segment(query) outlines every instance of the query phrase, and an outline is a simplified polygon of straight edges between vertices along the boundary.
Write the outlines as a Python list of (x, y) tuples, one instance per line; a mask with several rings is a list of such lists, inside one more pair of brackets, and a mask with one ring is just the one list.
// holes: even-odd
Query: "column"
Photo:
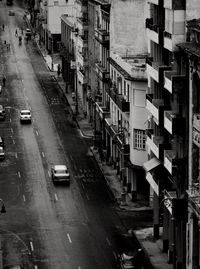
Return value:
[(160, 207), (159, 203), (159, 199), (158, 195), (154, 192), (153, 198), (153, 202), (154, 218), (153, 228), (154, 236), (155, 238), (159, 238), (159, 205)]

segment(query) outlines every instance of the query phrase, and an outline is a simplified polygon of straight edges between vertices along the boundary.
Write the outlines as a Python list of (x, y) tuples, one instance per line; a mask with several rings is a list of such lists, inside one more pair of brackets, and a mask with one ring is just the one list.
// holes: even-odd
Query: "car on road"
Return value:
[(14, 10), (9, 10), (9, 16), (14, 16), (15, 14)]
[(26, 122), (31, 123), (32, 119), (31, 117), (31, 113), (30, 110), (21, 110), (20, 113), (20, 122), (23, 123), (23, 122), (26, 123)]
[(31, 30), (28, 28), (27, 27), (25, 33), (26, 37), (31, 37)]
[(0, 160), (4, 160), (5, 158), (5, 153), (3, 147), (0, 147)]
[(0, 120), (5, 120), (6, 115), (4, 107), (1, 105), (0, 106)]
[(69, 184), (70, 182), (70, 175), (68, 169), (66, 165), (54, 165), (51, 169), (51, 177), (54, 183), (65, 183)]
[(4, 139), (1, 135), (0, 138), (0, 147), (4, 148)]

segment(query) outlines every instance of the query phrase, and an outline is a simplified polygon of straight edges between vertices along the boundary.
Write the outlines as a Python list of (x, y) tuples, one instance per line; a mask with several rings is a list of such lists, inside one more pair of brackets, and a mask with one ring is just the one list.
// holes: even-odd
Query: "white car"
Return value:
[(70, 175), (67, 167), (65, 166), (67, 165), (54, 165), (51, 169), (51, 177), (54, 183), (60, 183), (58, 182), (68, 183), (69, 185), (70, 181)]
[(21, 110), (20, 113), (20, 122), (22, 123), (23, 122), (27, 122), (31, 123), (32, 117), (31, 119), (31, 114), (30, 110)]
[(6, 159), (5, 158), (5, 153), (3, 147), (0, 147), (0, 160)]

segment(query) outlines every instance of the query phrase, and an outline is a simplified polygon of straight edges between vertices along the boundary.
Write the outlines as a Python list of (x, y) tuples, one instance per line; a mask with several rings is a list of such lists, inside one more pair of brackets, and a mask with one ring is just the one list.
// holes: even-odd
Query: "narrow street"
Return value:
[[(21, 27), (26, 28), (23, 18), (24, 10), (16, 6), (11, 7), (15, 12), (15, 16), (9, 16), (9, 9), (4, 2), (0, 2), (0, 25), (5, 24), (5, 30), (0, 33), (0, 48), (1, 52), (0, 67), (0, 75), (6, 75), (6, 86), (2, 90), (0, 102), (6, 109), (6, 119), (0, 123), (0, 134), (5, 140), (5, 160), (0, 163), (1, 180), (0, 185), (0, 196), (5, 203), (7, 213), (1, 215), (0, 230), (1, 235), (4, 266), (21, 265), (25, 268), (62, 269), (74, 268), (81, 269), (107, 269), (116, 268), (117, 260), (117, 255), (122, 249), (120, 242), (120, 233), (125, 233), (122, 223), (114, 209), (102, 174), (89, 149), (92, 141), (86, 141), (80, 135), (70, 113), (70, 109), (60, 97), (58, 84), (51, 75), (32, 39), (27, 44), (23, 39), (21, 47), (18, 43), (18, 39), (15, 35), (16, 28), (19, 34)], [(66, 164), (69, 168), (71, 179), (71, 186), (55, 186), (51, 179), (50, 168), (55, 164)], [(20, 124), (19, 115), (21, 109), (30, 109), (33, 119), (31, 124)], [(7, 50), (6, 42), (11, 44), (11, 49)]]

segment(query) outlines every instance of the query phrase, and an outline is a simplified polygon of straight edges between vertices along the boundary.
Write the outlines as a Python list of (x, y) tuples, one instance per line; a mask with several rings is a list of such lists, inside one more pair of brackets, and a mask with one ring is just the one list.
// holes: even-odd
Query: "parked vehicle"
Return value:
[(14, 10), (9, 10), (9, 16), (14, 16), (15, 14)]
[(4, 139), (1, 135), (0, 138), (0, 147), (4, 148)]
[(4, 160), (5, 158), (5, 153), (3, 147), (0, 147), (0, 160)]
[(65, 166), (67, 165), (54, 165), (51, 169), (51, 176), (54, 183), (60, 183), (58, 182), (68, 183), (69, 185), (70, 181), (70, 175), (67, 167)]
[(120, 269), (143, 269), (143, 266), (144, 252), (142, 248), (138, 248), (136, 252), (131, 255), (124, 253), (123, 252), (120, 256), (119, 254)]
[(0, 106), (0, 120), (5, 120), (6, 115), (4, 107), (1, 105)]

